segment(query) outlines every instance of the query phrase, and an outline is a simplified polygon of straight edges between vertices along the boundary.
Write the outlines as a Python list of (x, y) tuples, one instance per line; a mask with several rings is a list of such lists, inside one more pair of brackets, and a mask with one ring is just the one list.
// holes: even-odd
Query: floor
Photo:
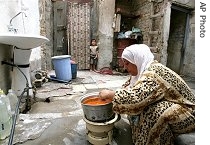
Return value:
[[(105, 88), (111, 89), (115, 89), (120, 88), (123, 83), (127, 80), (128, 76), (123, 74), (106, 75), (94, 72), (88, 71), (77, 71), (77, 75), (76, 79), (72, 79), (71, 83), (62, 83), (55, 81), (50, 81), (43, 84), (42, 83), (42, 87), (37, 89), (36, 95), (34, 99), (35, 103), (31, 106), (31, 110), (25, 114), (19, 114), (13, 139), (13, 144), (20, 145), (18, 144), (25, 145), (87, 145), (91, 144), (87, 141), (86, 128), (86, 123), (83, 118), (83, 112), (81, 104), (81, 98), (85, 95), (90, 93), (97, 92)], [(113, 138), (112, 145), (132, 145), (131, 140), (131, 131), (128, 122), (125, 115), (122, 115), (120, 120), (114, 124), (113, 134)], [(193, 78), (187, 78), (186, 81), (193, 90), (195, 87)], [(8, 138), (0, 143), (4, 145), (8, 144)]]

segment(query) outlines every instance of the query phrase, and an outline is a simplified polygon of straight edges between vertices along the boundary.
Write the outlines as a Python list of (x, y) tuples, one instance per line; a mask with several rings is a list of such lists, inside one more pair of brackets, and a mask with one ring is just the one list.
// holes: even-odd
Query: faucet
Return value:
[(17, 13), (13, 18), (12, 16), (12, 19), (10, 21), (10, 25), (9, 23), (8, 28), (9, 32), (12, 32), (17, 33), (17, 29), (13, 28), (12, 21), (13, 19), (22, 13), (22, 15), (23, 13), (25, 17), (27, 17), (26, 13), (22, 12)]

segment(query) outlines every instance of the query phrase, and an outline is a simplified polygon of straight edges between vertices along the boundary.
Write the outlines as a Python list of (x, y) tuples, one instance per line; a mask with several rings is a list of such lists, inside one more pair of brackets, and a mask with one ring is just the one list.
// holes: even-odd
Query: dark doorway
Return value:
[(172, 5), (171, 10), (170, 30), (167, 52), (168, 53), (167, 62), (167, 67), (168, 67), (175, 71), (176, 73), (181, 74), (184, 58), (185, 56), (186, 40), (188, 33), (189, 25), (189, 15), (190, 11), (184, 8), (174, 5)]
[(67, 32), (66, 34), (67, 26), (67, 17), (66, 19), (67, 11), (67, 2), (65, 1), (55, 1), (57, 2), (53, 2), (53, 15), (54, 13), (53, 20), (53, 52), (53, 56), (60, 55), (64, 55), (68, 54), (67, 41)]

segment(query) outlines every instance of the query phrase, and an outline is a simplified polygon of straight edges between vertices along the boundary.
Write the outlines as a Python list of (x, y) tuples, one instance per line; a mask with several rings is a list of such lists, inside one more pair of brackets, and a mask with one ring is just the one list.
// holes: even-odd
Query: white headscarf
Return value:
[(131, 76), (131, 78), (130, 85), (128, 86), (133, 86), (146, 68), (154, 59), (154, 55), (151, 53), (150, 49), (147, 45), (143, 44), (136, 44), (129, 46), (125, 48), (122, 54), (121, 58), (123, 58), (136, 65), (137, 66), (138, 74), (135, 76)]

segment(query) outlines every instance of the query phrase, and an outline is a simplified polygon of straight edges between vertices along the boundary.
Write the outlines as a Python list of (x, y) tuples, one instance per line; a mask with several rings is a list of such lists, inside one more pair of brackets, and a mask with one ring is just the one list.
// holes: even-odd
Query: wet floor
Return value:
[[(80, 101), (82, 96), (88, 93), (97, 92), (104, 88), (115, 89), (120, 88), (122, 84), (126, 81), (128, 76), (124, 75), (105, 75), (87, 71), (77, 71), (77, 78), (73, 80), (70, 84), (59, 83), (54, 81), (43, 84), (41, 88), (37, 89), (37, 91), (35, 99), (35, 103), (31, 106), (31, 110), (26, 114), (19, 114), (18, 120), (16, 126), (15, 133), (13, 139), (13, 144), (20, 145), (86, 145), (91, 145), (87, 140), (87, 136), (86, 123), (83, 119), (83, 112)], [(131, 136), (131, 132), (128, 121), (125, 115), (121, 115), (121, 119), (114, 124), (113, 134), (113, 138), (112, 145), (132, 145)], [(0, 143), (4, 145), (8, 144), (8, 138)]]
[[(31, 106), (31, 110), (26, 114), (19, 114), (13, 139), (13, 144), (32, 145), (91, 145), (87, 140), (87, 136), (86, 123), (83, 119), (83, 112), (80, 101), (82, 96), (89, 93), (93, 92), (97, 92), (105, 88), (113, 89), (120, 88), (122, 84), (128, 77), (124, 75), (106, 75), (100, 74), (93, 72), (85, 71), (77, 73), (77, 78), (73, 80), (70, 84), (61, 83), (54, 81), (48, 82), (42, 85), (42, 87), (37, 89), (35, 100), (35, 103)], [(112, 145), (131, 145), (130, 130), (127, 120), (122, 117), (119, 121), (115, 123), (115, 126), (113, 130), (113, 138)], [(4, 144), (8, 144), (8, 138), (0, 143)]]

